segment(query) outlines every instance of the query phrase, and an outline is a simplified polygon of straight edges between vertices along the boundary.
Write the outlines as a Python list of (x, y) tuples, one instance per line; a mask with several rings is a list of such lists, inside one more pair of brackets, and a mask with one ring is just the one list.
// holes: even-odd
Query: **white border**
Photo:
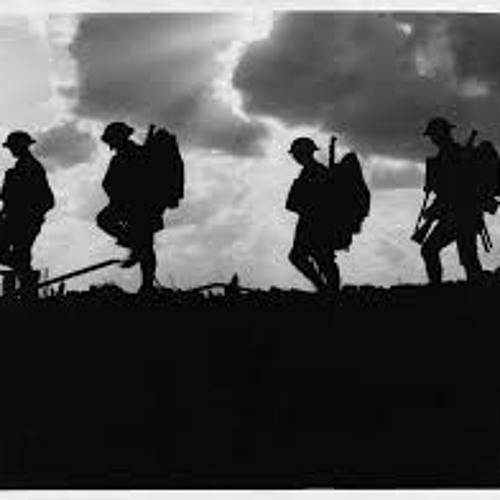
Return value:
[(453, 12), (500, 12), (500, 2), (495, 0), (357, 0), (0, 0), (0, 13), (13, 14), (47, 12), (73, 13), (94, 12), (172, 12), (176, 11), (191, 12), (270, 10), (316, 10), (373, 11), (427, 11), (436, 12), (440, 11)]

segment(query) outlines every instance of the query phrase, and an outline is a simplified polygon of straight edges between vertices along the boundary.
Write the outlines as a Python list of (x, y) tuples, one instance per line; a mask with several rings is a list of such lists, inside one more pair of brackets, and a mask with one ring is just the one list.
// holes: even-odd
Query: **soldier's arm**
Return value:
[(10, 170), (11, 169), (7, 170), (4, 176), (2, 187), (0, 189), (0, 199), (2, 203), (2, 207), (4, 211), (5, 210), (7, 201), (9, 197), (9, 190), (10, 192), (9, 185)]
[(102, 183), (102, 185), (103, 189), (108, 196), (110, 195), (110, 186), (109, 173), (109, 169), (104, 176)]
[(0, 199), (3, 203), (5, 196), (5, 187), (7, 175), (5, 174), (2, 186), (0, 188)]
[(114, 196), (117, 189), (117, 181), (116, 176), (121, 172), (117, 172), (117, 166), (114, 157), (111, 161), (102, 181), (102, 186), (105, 192), (110, 198)]
[(0, 189), (0, 204), (1, 208), (0, 213), (0, 217), (4, 216), (5, 214), (6, 209), (5, 196), (5, 190), (4, 185), (5, 187), (5, 180), (4, 183)]
[(437, 171), (435, 163), (433, 158), (426, 158), (425, 174), (424, 187), (424, 192), (428, 193), (432, 192), (436, 192), (437, 176)]

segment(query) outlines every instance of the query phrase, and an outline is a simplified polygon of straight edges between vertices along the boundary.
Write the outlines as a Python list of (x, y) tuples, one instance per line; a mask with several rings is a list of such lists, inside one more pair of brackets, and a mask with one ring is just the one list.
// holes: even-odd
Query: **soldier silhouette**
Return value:
[[(362, 220), (368, 213), (369, 194), (354, 153), (349, 153), (338, 164), (334, 158), (334, 146), (336, 138), (331, 137), (329, 169), (314, 158), (315, 151), (320, 150), (311, 138), (299, 137), (292, 142), (289, 152), (297, 163), (302, 166), (302, 170), (291, 186), (285, 208), (298, 214), (293, 245), (289, 255), (290, 262), (321, 292), (336, 293), (340, 287), (340, 275), (335, 253), (339, 249), (348, 249), (351, 243), (353, 233), (359, 232)], [(363, 210), (358, 210), (361, 204)]]
[(101, 139), (115, 153), (111, 159), (102, 184), (110, 203), (97, 215), (97, 224), (103, 231), (116, 238), (117, 244), (129, 248), (130, 252), (128, 257), (121, 265), (127, 269), (139, 263), (142, 275), (141, 293), (153, 290), (156, 270), (156, 258), (154, 248), (154, 233), (163, 228), (162, 214), (157, 210), (148, 193), (150, 185), (149, 172), (145, 171), (145, 158), (142, 151), (142, 147), (131, 139), (134, 129), (125, 123), (121, 122), (113, 122), (106, 127)]
[(455, 126), (443, 117), (435, 117), (428, 122), (423, 135), (429, 138), (438, 149), (437, 155), (426, 160), (426, 178), (424, 188), (426, 195), (434, 192), (435, 198), (428, 208), (423, 209), (422, 214), (426, 221), (423, 231), (417, 231), (413, 239), (422, 244), (421, 251), (429, 281), (433, 283), (440, 283), (442, 279), (442, 266), (440, 258), (441, 249), (456, 241), (460, 263), (464, 267), (467, 281), (479, 282), (483, 276), (477, 248), (477, 236), (484, 230), (483, 208), (483, 200), (478, 192), (474, 169), (471, 165), (471, 152), (474, 133), (465, 147), (455, 141), (451, 131)]
[(0, 196), (3, 203), (3, 207), (0, 218), (0, 263), (12, 268), (16, 277), (20, 283), (21, 289), (28, 288), (37, 282), (39, 277), (39, 272), (32, 269), (32, 246), (42, 227), (46, 214), (54, 205), (54, 197), (47, 179), (44, 167), (33, 155), (30, 148), (36, 141), (25, 131), (16, 131), (9, 134), (3, 145), (16, 159), (15, 165), (6, 172)]

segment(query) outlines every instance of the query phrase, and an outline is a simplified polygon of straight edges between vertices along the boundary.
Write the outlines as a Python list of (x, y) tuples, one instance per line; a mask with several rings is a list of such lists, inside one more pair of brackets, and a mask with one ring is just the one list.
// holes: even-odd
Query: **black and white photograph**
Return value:
[(0, 16), (0, 490), (79, 489), (158, 490), (273, 489), (497, 489), (500, 476), (500, 9), (446, 4), (426, 8), (368, 5), (245, 2), (184, 5), (178, 2), (102, 1), (4, 2)]

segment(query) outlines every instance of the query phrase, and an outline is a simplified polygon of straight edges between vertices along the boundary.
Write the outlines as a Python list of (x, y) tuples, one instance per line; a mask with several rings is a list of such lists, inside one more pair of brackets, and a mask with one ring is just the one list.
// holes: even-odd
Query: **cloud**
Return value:
[(401, 160), (384, 157), (372, 157), (367, 159), (367, 180), (371, 189), (397, 189), (420, 188), (424, 185), (424, 169), (423, 165), (410, 161)]
[(91, 161), (94, 154), (97, 148), (95, 139), (89, 132), (81, 130), (76, 121), (70, 121), (53, 127), (39, 134), (36, 148), (36, 152), (42, 159), (46, 160), (46, 167), (51, 168), (68, 168)]
[(0, 103), (0, 120), (3, 126), (15, 128), (29, 127), (30, 129), (46, 122), (47, 117), (43, 108), (51, 93), (50, 76), (50, 64), (46, 46), (39, 38), (32, 33), (27, 19), (23, 17), (0, 17), (0, 72), (2, 76)]
[[(431, 150), (420, 134), (427, 117), (438, 107), (461, 123), (460, 133), (465, 134), (464, 126), (476, 120), (482, 125), (493, 118), (497, 108), (493, 69), (465, 66), (456, 53), (462, 29), (436, 16), (407, 20), (413, 31), (401, 29), (393, 17), (362, 14), (301, 14), (283, 15), (268, 41), (254, 43), (244, 54), (234, 81), (243, 94), (247, 111), (268, 114), (279, 118), (283, 134), (275, 133), (266, 146), (267, 158), (236, 158), (229, 154), (252, 155), (262, 132), (235, 116), (223, 103), (213, 98), (211, 81), (218, 76), (216, 57), (233, 39), (231, 16), (180, 16), (178, 26), (169, 15), (93, 16), (84, 18), (70, 47), (77, 69), (78, 85), (72, 89), (76, 115), (104, 120), (124, 118), (141, 125), (158, 120), (180, 133), (181, 147), (187, 138), (199, 148), (185, 147), (187, 195), (180, 209), (166, 213), (166, 229), (157, 235), (158, 276), (164, 285), (193, 286), (215, 280), (228, 280), (237, 271), (246, 286), (310, 287), (287, 260), (296, 218), (282, 207), (290, 184), (299, 167), (285, 154), (295, 133), (312, 133), (325, 154), (329, 130), (342, 134), (341, 141), (362, 151), (366, 174), (373, 191), (372, 213), (349, 251), (338, 256), (344, 282), (388, 285), (398, 281), (422, 281), (426, 277), (418, 247), (409, 240), (422, 199), (421, 189), (406, 189), (422, 185), (422, 168), (411, 158), (423, 159), (424, 153)], [(107, 202), (100, 183), (111, 153), (100, 144), (96, 155), (76, 169), (55, 168), (50, 177), (60, 198), (37, 248), (40, 263), (50, 262), (55, 273), (126, 253), (95, 226), (95, 214)], [(68, 121), (47, 131), (48, 151), (60, 166), (75, 164), (92, 152), (85, 148), (85, 137), (75, 122)], [(114, 269), (100, 273), (135, 290), (139, 272)], [(444, 253), (447, 276), (462, 276), (454, 251)], [(301, 130), (284, 127), (282, 122), (304, 126)], [(498, 227), (492, 227), (492, 238), (499, 239)], [(207, 149), (227, 149), (225, 155)], [(75, 151), (65, 146), (75, 140)]]
[(77, 102), (73, 111), (80, 116), (108, 120), (124, 119), (140, 125), (155, 123), (163, 124), (177, 133), (181, 140), (203, 147), (224, 150), (239, 155), (259, 154), (259, 141), (265, 134), (265, 127), (256, 123), (250, 123), (232, 113), (231, 109), (215, 97), (214, 82), (220, 75), (222, 68), (218, 61), (221, 52), (227, 49), (237, 36), (234, 14), (138, 14), (89, 15), (82, 17), (70, 48), (77, 67), (78, 82), (76, 89), (67, 89), (68, 94), (77, 95)]
[(497, 55), (478, 56), (475, 38), (487, 54), (496, 43), (498, 16), (438, 15), (421, 14), (397, 15), (378, 13), (306, 13), (285, 13), (276, 22), (269, 38), (254, 43), (248, 47), (234, 73), (234, 86), (242, 92), (245, 109), (248, 114), (274, 116), (289, 125), (314, 125), (343, 135), (347, 141), (367, 155), (374, 154), (421, 160), (429, 148), (421, 134), (427, 120), (435, 115), (445, 115), (463, 127), (475, 126), (491, 135), (500, 133), (497, 122), (499, 99), (496, 89), (484, 85), (492, 82)]
[[(418, 245), (411, 242), (410, 238), (420, 206), (422, 199), (421, 191), (413, 189), (390, 190), (386, 189), (373, 191), (371, 212), (363, 225), (363, 231), (354, 238), (350, 251), (339, 253), (339, 264), (344, 281), (348, 283), (366, 283), (385, 286), (399, 282), (415, 283), (425, 281), (425, 272)], [(456, 265), (451, 269), (446, 269), (451, 273), (457, 273)]]
[(453, 60), (454, 71), (461, 78), (471, 78), (490, 83), (498, 84), (500, 77), (500, 55), (491, 47), (496, 47), (500, 42), (500, 14), (468, 13), (444, 14), (421, 14), (398, 14), (396, 18), (409, 24), (413, 27), (412, 36), (416, 44), (427, 43), (436, 38), (437, 34), (441, 33), (441, 38), (449, 47)]
[[(242, 160), (238, 169), (234, 168), (234, 158), (229, 155), (215, 154), (200, 149), (186, 153), (186, 197), (179, 209), (166, 211), (165, 217), (166, 229), (157, 235), (157, 244), (159, 264), (158, 278), (167, 285), (173, 275), (178, 286), (190, 286), (213, 280), (219, 280), (235, 272), (238, 268), (231, 256), (230, 248), (249, 233), (252, 216), (252, 205), (247, 197), (249, 188), (245, 177), (253, 163), (252, 159)], [(52, 223), (41, 239), (39, 255), (40, 262), (49, 262), (52, 274), (108, 258), (125, 256), (125, 250), (116, 246), (114, 240), (97, 228), (95, 217), (108, 201), (101, 184), (110, 154), (103, 148), (99, 148), (97, 156), (92, 162), (74, 169), (56, 169), (50, 173), (50, 180), (57, 198), (56, 208), (51, 212)], [(136, 288), (138, 277), (136, 272), (126, 273), (111, 269), (99, 275), (111, 279), (132, 290)], [(64, 259), (57, 258), (61, 244), (68, 246)], [(75, 287), (89, 282), (85, 280), (75, 280)], [(58, 235), (52, 243), (52, 234)]]

